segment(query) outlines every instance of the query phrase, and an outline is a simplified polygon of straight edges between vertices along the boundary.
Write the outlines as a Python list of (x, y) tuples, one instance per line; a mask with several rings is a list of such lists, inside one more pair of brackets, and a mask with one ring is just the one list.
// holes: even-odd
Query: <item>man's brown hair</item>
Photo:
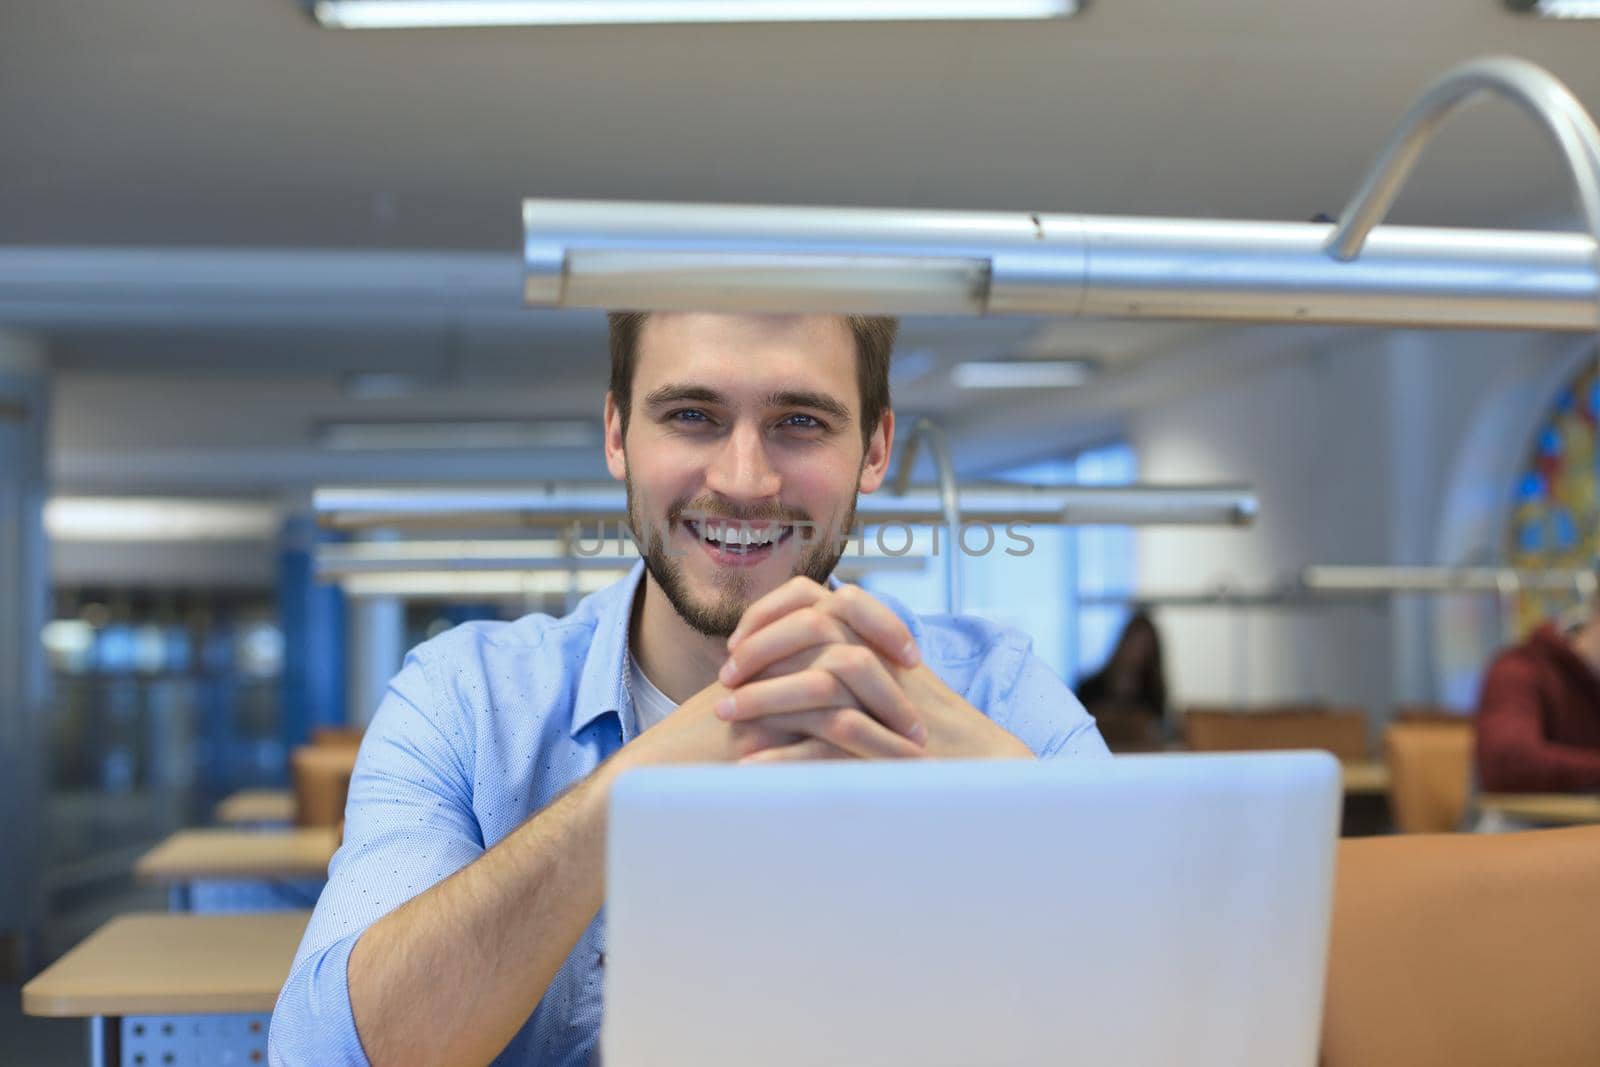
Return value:
[[(864, 448), (869, 447), (870, 439), (890, 405), (889, 370), (892, 350), (898, 331), (898, 318), (884, 316), (847, 315), (846, 320), (855, 344), (861, 427)], [(618, 408), (622, 431), (626, 433), (631, 407), (632, 382), (637, 356), (638, 339), (649, 313), (625, 311), (608, 313), (611, 367), (609, 388)]]

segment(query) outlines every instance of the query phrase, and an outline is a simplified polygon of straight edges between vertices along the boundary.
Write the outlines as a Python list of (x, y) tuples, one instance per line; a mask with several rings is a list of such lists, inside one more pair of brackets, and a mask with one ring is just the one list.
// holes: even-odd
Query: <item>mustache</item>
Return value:
[(736, 522), (770, 522), (783, 524), (810, 523), (810, 515), (799, 508), (785, 508), (780, 505), (761, 506), (745, 508), (735, 506), (731, 507), (724, 503), (701, 498), (673, 503), (669, 508), (667, 515), (669, 523), (674, 524), (684, 519), (703, 521), (717, 519)]

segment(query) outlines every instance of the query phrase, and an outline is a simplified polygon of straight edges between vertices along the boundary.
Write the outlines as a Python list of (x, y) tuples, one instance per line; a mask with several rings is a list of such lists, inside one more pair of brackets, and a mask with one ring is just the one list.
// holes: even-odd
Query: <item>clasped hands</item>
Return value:
[(734, 757), (743, 762), (776, 762), (827, 758), (1028, 757), (1028, 748), (951, 690), (923, 663), (907, 626), (897, 615), (857, 586), (845, 585), (833, 590), (799, 576), (749, 606), (728, 642), (729, 657), (710, 692), (715, 717), (729, 724)]

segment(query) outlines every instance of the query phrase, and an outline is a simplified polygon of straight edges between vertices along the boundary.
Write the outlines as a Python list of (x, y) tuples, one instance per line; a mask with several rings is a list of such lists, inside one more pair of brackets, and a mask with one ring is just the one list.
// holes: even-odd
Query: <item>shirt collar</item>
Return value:
[(628, 687), (629, 632), (633, 603), (645, 570), (643, 560), (634, 564), (626, 577), (591, 595), (577, 610), (595, 614), (592, 642), (582, 669), (574, 706), (571, 733), (574, 737), (602, 715), (615, 712), (622, 722), (625, 740), (634, 734), (633, 709)]
[[(592, 642), (581, 672), (569, 734), (575, 737), (597, 719), (609, 713), (615, 713), (621, 721), (624, 741), (631, 739), (638, 731), (629, 685), (629, 643), (632, 608), (645, 572), (645, 564), (640, 560), (634, 564), (627, 576), (588, 597), (578, 610), (595, 615)], [(829, 589), (838, 589), (844, 583), (831, 574), (827, 583)]]

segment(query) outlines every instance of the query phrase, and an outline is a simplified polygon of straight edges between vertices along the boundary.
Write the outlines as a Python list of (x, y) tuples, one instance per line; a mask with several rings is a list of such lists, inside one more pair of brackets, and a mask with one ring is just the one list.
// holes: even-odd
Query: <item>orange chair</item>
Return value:
[(1184, 718), (1187, 746), (1196, 751), (1251, 751), (1310, 748), (1328, 750), (1345, 762), (1364, 760), (1368, 755), (1366, 715), (1358, 709), (1289, 706), (1252, 710), (1227, 710), (1212, 708), (1190, 708)]
[(295, 803), (295, 824), (304, 827), (337, 825), (343, 820), (345, 806), (357, 755), (356, 747), (335, 744), (322, 746), (312, 745), (298, 747), (290, 754), (291, 778)]
[(1349, 839), (1340, 841), (1322, 1039), (1322, 1067), (1575, 1067), (1600, 1061), (1600, 826), (1497, 835), (1414, 835)]
[(364, 736), (364, 729), (352, 727), (318, 726), (312, 729), (311, 744), (315, 746), (341, 746), (358, 747)]
[(1396, 706), (1393, 719), (1399, 722), (1412, 722), (1471, 723), (1473, 718), (1471, 713), (1457, 711), (1441, 705), (1423, 704), (1402, 704)]
[(1390, 771), (1389, 804), (1396, 829), (1403, 833), (1436, 833), (1453, 831), (1461, 827), (1469, 799), (1472, 771), (1474, 732), (1472, 719), (1456, 715), (1452, 721), (1432, 718), (1397, 722), (1387, 728), (1384, 738), (1385, 758)]

